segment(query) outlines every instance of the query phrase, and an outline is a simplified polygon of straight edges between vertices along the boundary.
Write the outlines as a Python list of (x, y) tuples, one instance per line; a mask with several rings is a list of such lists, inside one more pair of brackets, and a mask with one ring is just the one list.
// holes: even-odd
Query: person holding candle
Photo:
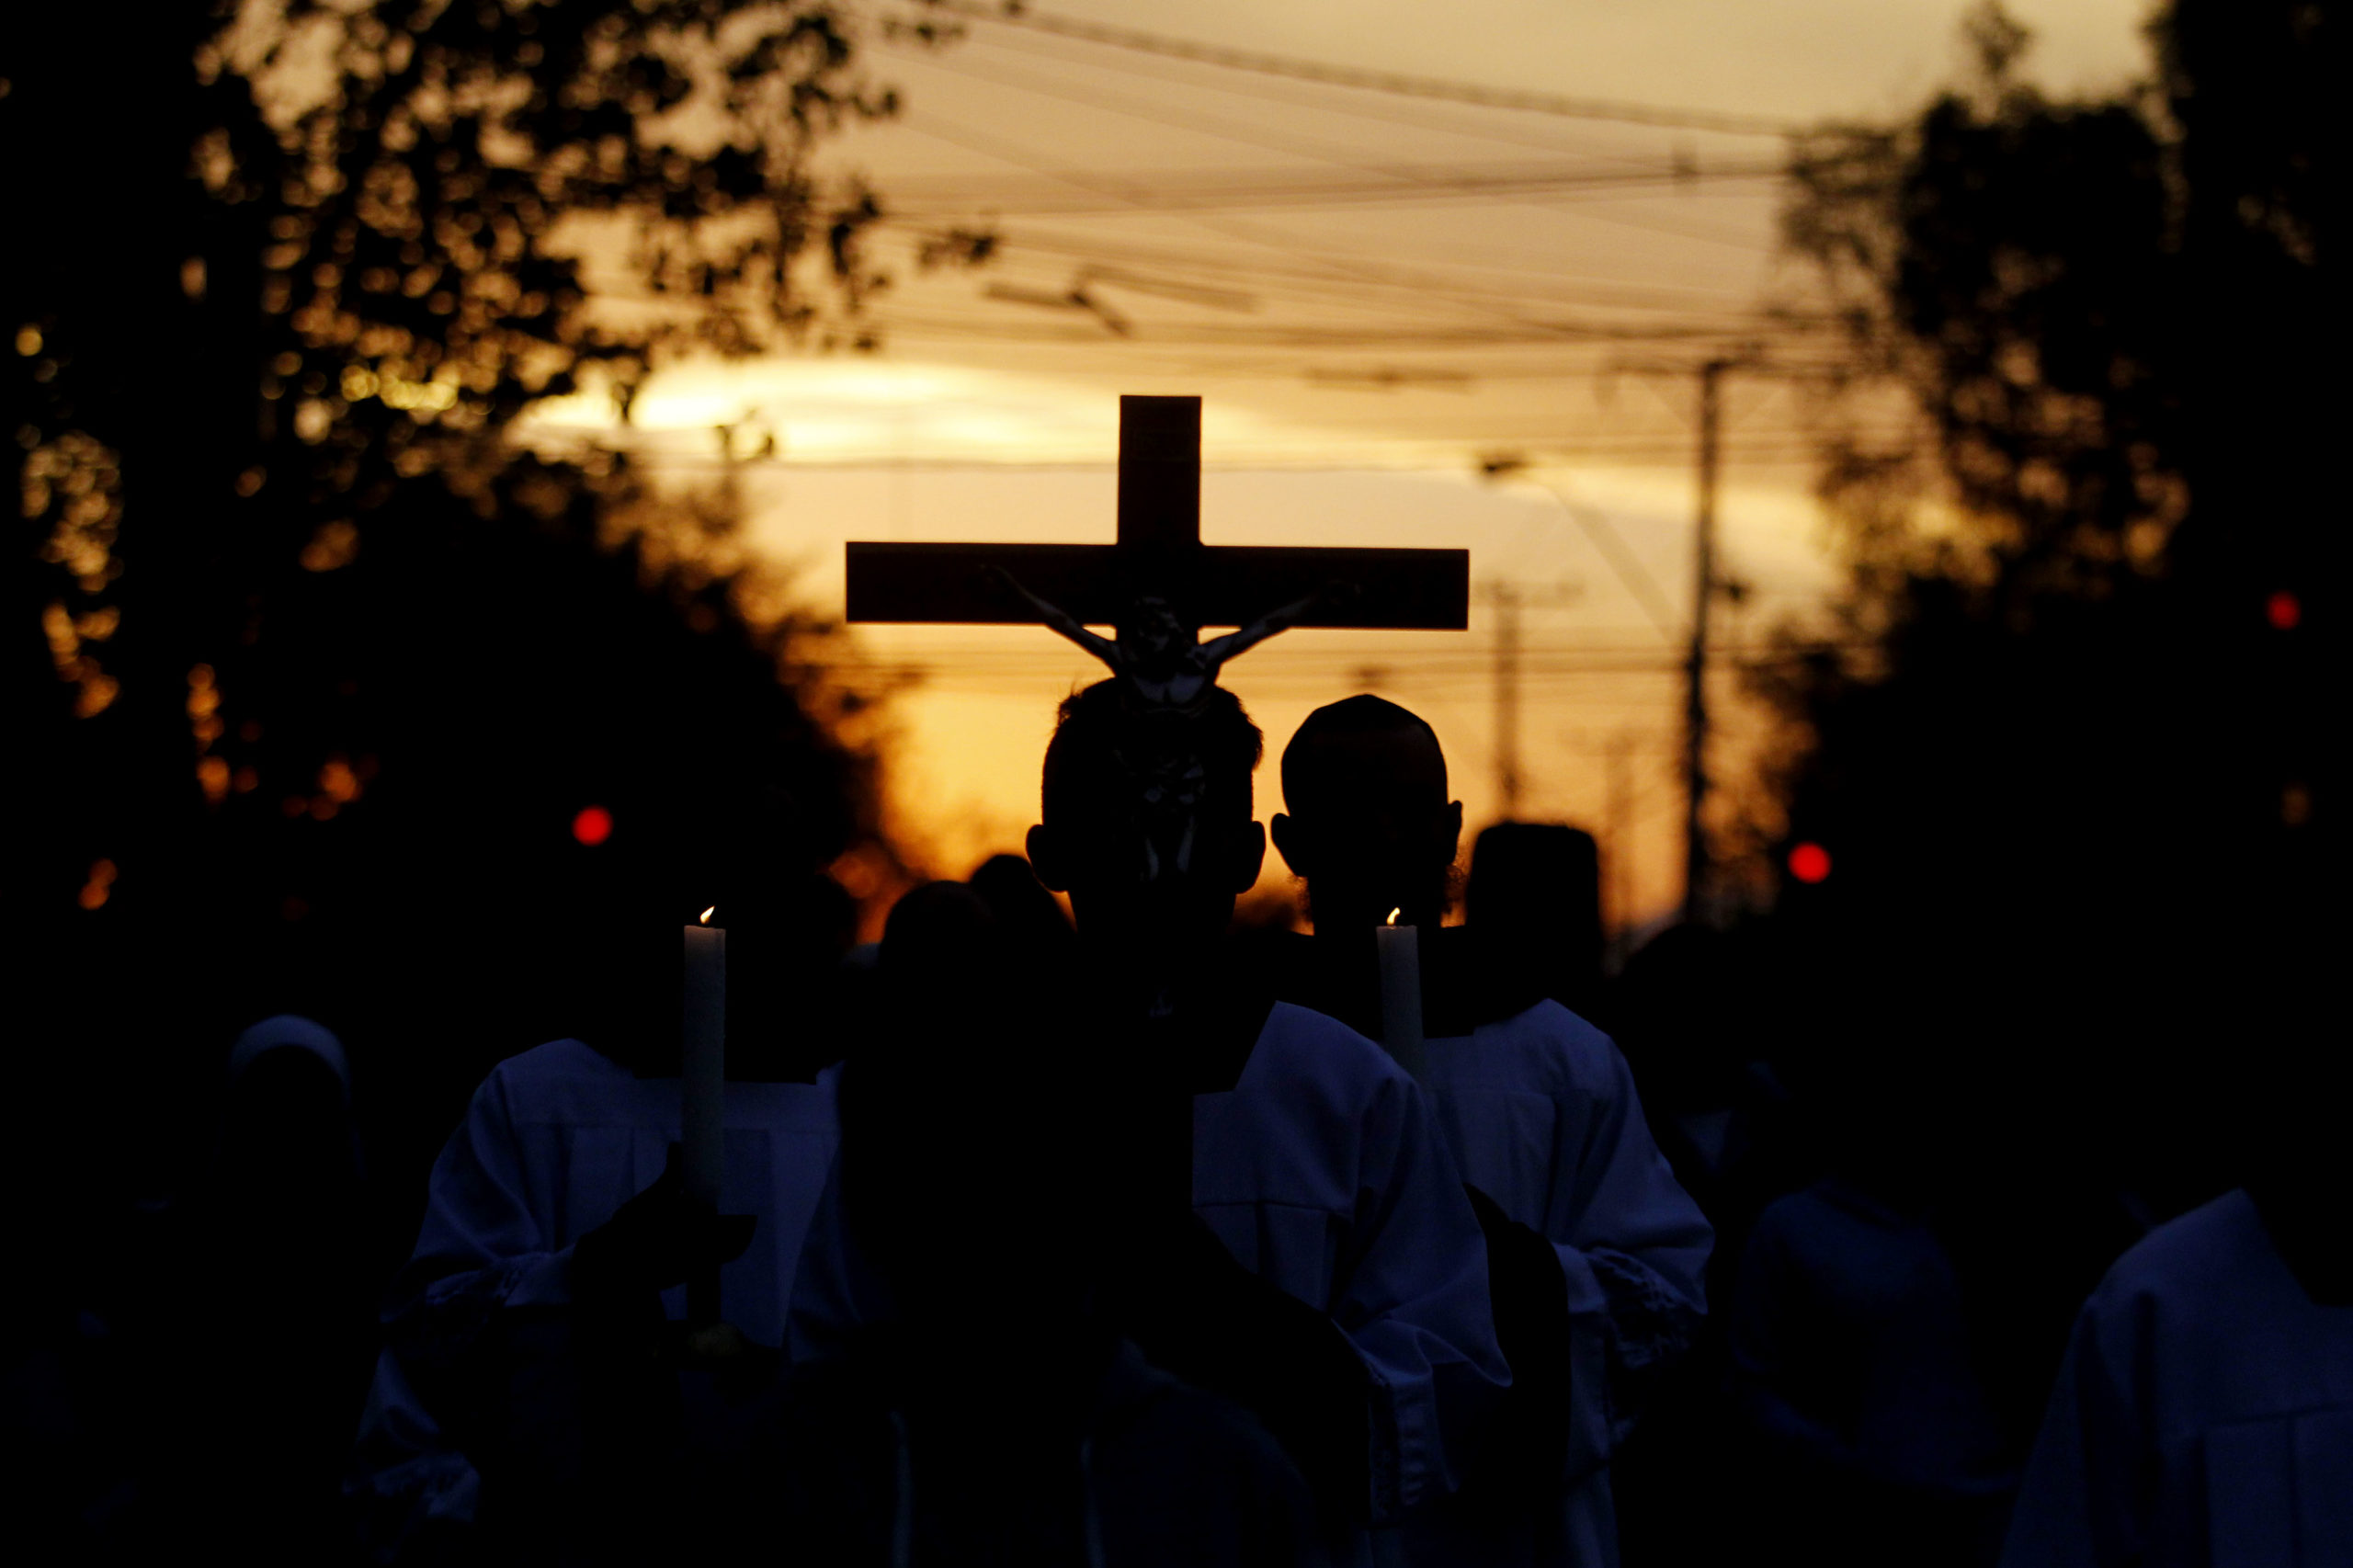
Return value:
[[(1648, 1375), (1681, 1352), (1705, 1307), (1702, 1275), (1713, 1233), (1654, 1144), (1624, 1059), (1605, 1034), (1540, 992), (1506, 945), (1481, 945), (1476, 931), (1440, 928), (1455, 890), (1462, 806), (1448, 799), (1445, 756), (1430, 726), (1399, 705), (1364, 694), (1314, 710), (1281, 758), (1286, 812), (1272, 818), (1274, 843), (1304, 885), (1314, 937), (1291, 939), (1279, 983), (1285, 995), (1417, 1047), (1415, 1072), (1469, 1184), (1487, 1236), (1498, 1331), (1517, 1383), (1462, 1497), (1422, 1512), (1403, 1531), (1412, 1559), (1433, 1565), (1491, 1562), (1609, 1565), (1618, 1558), (1607, 1463), (1631, 1429)], [(1401, 972), (1403, 927), (1414, 927), (1421, 1019), (1384, 1020), (1409, 987)]]
[[(346, 1489), (360, 1518), (365, 1555), (381, 1563), (431, 1559), (433, 1541), (505, 1531), (559, 1561), (602, 1560), (616, 1539), (615, 1510), (658, 1517), (681, 1478), (677, 1456), (725, 1439), (715, 1380), (753, 1381), (774, 1369), (801, 1242), (836, 1143), (832, 1078), (811, 1069), (839, 1048), (838, 1031), (813, 984), (839, 954), (807, 937), (797, 883), (744, 888), (704, 926), (691, 904), (681, 926), (650, 917), (627, 926), (608, 1014), (595, 1040), (554, 1040), (496, 1065), (436, 1162), (415, 1254), (393, 1283), (384, 1312), (386, 1338)], [(731, 978), (719, 963), (723, 939), (736, 962)]]

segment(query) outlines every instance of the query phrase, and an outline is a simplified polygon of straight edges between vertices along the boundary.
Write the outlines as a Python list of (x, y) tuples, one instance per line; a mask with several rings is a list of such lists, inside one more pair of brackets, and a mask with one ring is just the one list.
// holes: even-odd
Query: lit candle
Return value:
[(1402, 910), (1392, 909), (1387, 924), (1376, 929), (1380, 965), (1383, 1045), (1395, 1061), (1410, 1074), (1419, 1078), (1426, 1060), (1417, 927), (1397, 925)]
[[(723, 1164), (724, 1036), (726, 985), (726, 944), (724, 928), (709, 925), (716, 907), (705, 910), (699, 923), (684, 927), (682, 1048), (682, 1173), (686, 1192), (717, 1210)], [(688, 1319), (702, 1325), (720, 1321), (719, 1270), (714, 1267), (698, 1272), (688, 1279)]]

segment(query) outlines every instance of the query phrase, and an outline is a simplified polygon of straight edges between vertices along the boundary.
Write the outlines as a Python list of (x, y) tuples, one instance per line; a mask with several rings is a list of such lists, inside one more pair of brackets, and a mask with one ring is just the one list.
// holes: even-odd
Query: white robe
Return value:
[[(396, 1338), (421, 1332), (447, 1346), (476, 1332), (498, 1310), (567, 1305), (573, 1246), (660, 1176), (680, 1127), (680, 1081), (642, 1079), (580, 1041), (563, 1039), (502, 1062), (477, 1090), (464, 1119), (436, 1160), (416, 1249), (394, 1283), (384, 1315)], [(720, 1211), (757, 1217), (751, 1246), (722, 1270), (722, 1315), (757, 1343), (780, 1344), (801, 1245), (837, 1142), (831, 1074), (815, 1084), (727, 1083)], [(383, 1351), (360, 1428), (353, 1478), (347, 1486), (371, 1517), (370, 1538), (384, 1542), (430, 1517), (452, 1523), (472, 1519), (478, 1479), (466, 1457), (447, 1444), (392, 1348)], [(684, 1318), (684, 1286), (664, 1293), (666, 1314)]]
[[(1374, 1389), (1372, 1477), (1376, 1521), (1452, 1489), (1446, 1431), (1480, 1415), (1509, 1378), (1494, 1338), (1483, 1236), (1422, 1093), (1379, 1048), (1335, 1019), (1280, 1003), (1272, 1009), (1233, 1090), (1194, 1096), (1192, 1206), (1243, 1266), (1333, 1318), (1369, 1366)], [(824, 1355), (850, 1327), (885, 1314), (881, 1288), (845, 1237), (837, 1192), (829, 1187), (804, 1251), (792, 1305), (791, 1348), (797, 1359)]]
[(2315, 1305), (2279, 1256), (2251, 1198), (2242, 1188), (2155, 1229), (2119, 1260), (2083, 1308), (2016, 1506), (2003, 1559), (2004, 1568), (2318, 1568), (2353, 1563), (2353, 1307)]
[[(1607, 1466), (1634, 1423), (1611, 1397), (1614, 1380), (1654, 1353), (1673, 1354), (1683, 1346), (1635, 1342), (1636, 1334), (1677, 1318), (1686, 1335), (1705, 1310), (1704, 1270), (1714, 1239), (1711, 1226), (1677, 1180), (1649, 1131), (1629, 1066), (1608, 1037), (1555, 1001), (1545, 1000), (1507, 1019), (1476, 1026), (1472, 1036), (1429, 1039), (1421, 1079), (1465, 1180), (1485, 1191), (1508, 1216), (1551, 1239), (1568, 1285), (1573, 1405), (1564, 1495), (1505, 1533), (1467, 1540), (1443, 1519), (1415, 1521), (1404, 1533), (1413, 1561), (1434, 1567), (1495, 1562), (1610, 1568), (1618, 1558), (1615, 1511)], [(1642, 1325), (1619, 1321), (1631, 1288), (1647, 1299), (1660, 1323)]]

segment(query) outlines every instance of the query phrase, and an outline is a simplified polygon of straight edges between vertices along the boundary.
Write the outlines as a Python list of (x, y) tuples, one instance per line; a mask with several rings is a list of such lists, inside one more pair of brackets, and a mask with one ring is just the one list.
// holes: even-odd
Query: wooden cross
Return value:
[(1206, 546), (1199, 539), (1200, 403), (1199, 397), (1121, 396), (1115, 545), (848, 542), (847, 619), (855, 622), (1034, 624), (1038, 615), (986, 574), (994, 566), (1085, 625), (1117, 626), (1138, 597), (1163, 597), (1190, 627), (1245, 625), (1277, 607), (1310, 597), (1336, 580), (1357, 590), (1342, 603), (1317, 605), (1296, 624), (1326, 628), (1463, 630), (1469, 619), (1468, 550)]

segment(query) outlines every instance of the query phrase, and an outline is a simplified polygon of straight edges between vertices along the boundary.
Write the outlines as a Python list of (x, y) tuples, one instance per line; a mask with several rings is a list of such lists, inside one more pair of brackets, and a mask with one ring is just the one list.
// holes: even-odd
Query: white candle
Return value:
[[(715, 909), (704, 911), (700, 923), (684, 927), (681, 1165), (687, 1193), (717, 1210), (723, 1162), (724, 1036), (726, 985), (725, 929), (709, 924)], [(714, 1267), (699, 1273), (688, 1280), (688, 1316), (696, 1324), (716, 1323), (720, 1315), (718, 1274)]]
[(1410, 1074), (1419, 1079), (1426, 1060), (1417, 927), (1395, 924), (1401, 912), (1393, 909), (1388, 924), (1376, 929), (1380, 964), (1383, 1045), (1395, 1061)]

